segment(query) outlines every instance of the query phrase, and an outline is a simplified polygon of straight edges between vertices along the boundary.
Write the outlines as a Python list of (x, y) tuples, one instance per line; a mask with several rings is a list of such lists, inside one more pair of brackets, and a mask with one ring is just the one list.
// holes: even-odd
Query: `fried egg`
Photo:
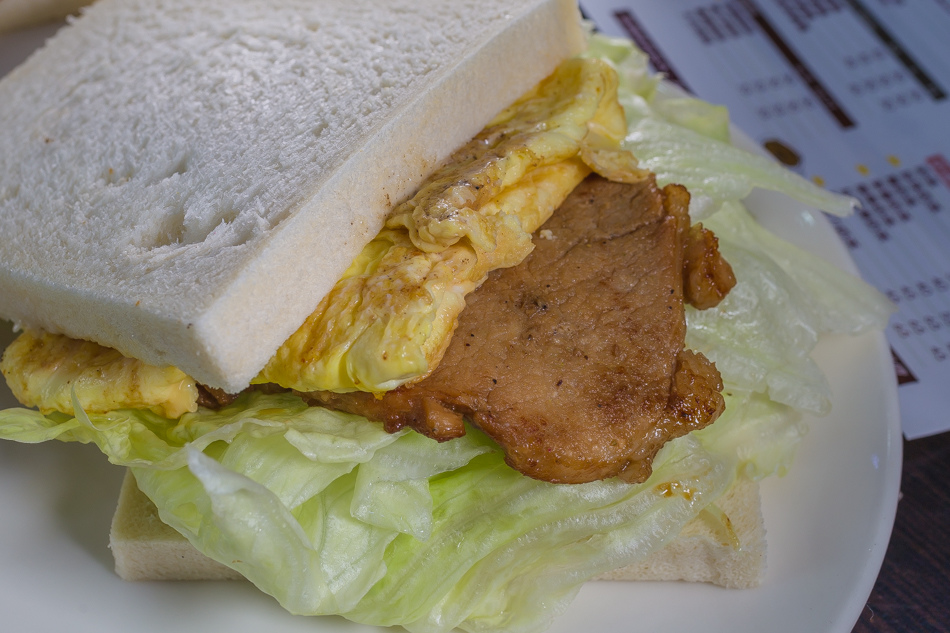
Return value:
[(600, 60), (571, 59), (500, 115), (429, 178), (415, 196), (395, 208), (381, 233), (365, 249), (311, 317), (282, 346), (255, 382), (277, 384), (300, 391), (360, 391), (384, 392), (424, 377), (437, 365), (447, 347), (467, 294), (478, 287), (490, 271), (519, 264), (532, 250), (531, 236), (592, 170), (617, 180), (637, 180), (643, 177), (633, 156), (619, 148), (626, 129), (624, 114), (616, 99), (617, 78), (612, 68)]
[(116, 350), (91, 342), (73, 339), (62, 335), (26, 330), (9, 345), (0, 361), (0, 369), (15, 397), (24, 405), (37, 407), (43, 413), (58, 411), (72, 413), (74, 396), (86, 412), (102, 413), (121, 408), (137, 408), (148, 409), (167, 418), (176, 418), (187, 412), (196, 410), (198, 393), (195, 381), (175, 367), (157, 367), (124, 356)]

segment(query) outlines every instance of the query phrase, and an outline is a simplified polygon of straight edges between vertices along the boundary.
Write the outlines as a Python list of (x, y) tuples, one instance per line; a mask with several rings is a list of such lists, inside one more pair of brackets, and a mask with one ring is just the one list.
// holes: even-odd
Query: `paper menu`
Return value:
[(863, 207), (852, 217), (832, 221), (865, 278), (888, 295), (900, 307), (887, 331), (899, 376), (901, 409), (905, 435), (911, 439), (950, 429), (950, 97), (950, 0), (581, 0), (583, 11), (605, 34), (630, 37), (649, 53), (654, 66), (671, 80), (704, 99), (729, 106), (732, 120), (792, 169), (822, 185), (858, 198)]

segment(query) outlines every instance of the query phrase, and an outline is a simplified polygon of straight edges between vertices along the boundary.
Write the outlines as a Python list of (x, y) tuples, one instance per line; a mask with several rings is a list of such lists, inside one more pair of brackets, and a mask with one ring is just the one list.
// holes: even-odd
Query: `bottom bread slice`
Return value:
[[(766, 557), (765, 532), (757, 483), (740, 478), (717, 502), (688, 524), (674, 540), (642, 562), (615, 570), (601, 576), (597, 580), (635, 580), (707, 582), (730, 588), (748, 588), (760, 585), (764, 576)], [(239, 573), (199, 553), (183, 536), (160, 520), (156, 507), (138, 488), (133, 476), (127, 472), (121, 490), (110, 533), (110, 542), (117, 574), (125, 580), (210, 580), (242, 579)]]

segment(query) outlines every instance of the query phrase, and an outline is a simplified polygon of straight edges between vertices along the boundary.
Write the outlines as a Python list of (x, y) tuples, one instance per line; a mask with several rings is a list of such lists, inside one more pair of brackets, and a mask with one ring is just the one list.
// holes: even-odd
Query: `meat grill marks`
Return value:
[(440, 441), (462, 436), (466, 417), (501, 445), (509, 465), (531, 477), (557, 483), (579, 483), (617, 476), (634, 483), (649, 477), (653, 457), (666, 441), (713, 422), (724, 407), (720, 374), (704, 356), (685, 350), (684, 294), (701, 307), (713, 306), (735, 284), (730, 267), (718, 254), (715, 236), (700, 227), (689, 227), (687, 192), (677, 185), (659, 189), (652, 177), (637, 184), (621, 184), (592, 176), (582, 183), (544, 226), (531, 255), (520, 266), (496, 271), (470, 297), (442, 363), (426, 379), (384, 394), (315, 392), (302, 395), (311, 403), (360, 414), (383, 423), (390, 432), (408, 426)]

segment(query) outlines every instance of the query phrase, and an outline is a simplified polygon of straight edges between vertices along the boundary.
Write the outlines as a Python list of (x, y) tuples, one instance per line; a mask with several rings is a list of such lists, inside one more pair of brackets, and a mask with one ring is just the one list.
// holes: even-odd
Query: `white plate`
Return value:
[[(830, 379), (835, 396), (834, 412), (826, 418), (809, 421), (810, 431), (789, 476), (763, 483), (764, 511), (768, 533), (769, 568), (762, 588), (738, 591), (685, 583), (595, 583), (585, 586), (567, 613), (556, 622), (553, 631), (681, 633), (691, 631), (848, 633), (852, 629), (873, 586), (887, 546), (897, 502), (901, 465), (901, 438), (894, 374), (884, 335), (872, 334), (856, 338), (830, 337), (821, 341), (815, 357)], [(293, 617), (245, 582), (177, 583), (125, 583), (114, 575), (107, 545), (109, 525), (123, 470), (108, 464), (95, 447), (56, 443), (29, 446), (0, 441), (0, 618), (4, 630), (28, 632), (225, 631), (232, 633), (310, 631), (379, 631), (337, 619)], [(755, 192), (748, 204), (765, 224), (788, 239), (851, 271), (855, 268), (825, 219), (800, 205), (771, 193)], [(38, 41), (24, 37), (14, 45), (0, 35), (0, 66)], [(16, 404), (2, 386), (0, 408)], [(0, 348), (11, 338), (3, 331)]]

